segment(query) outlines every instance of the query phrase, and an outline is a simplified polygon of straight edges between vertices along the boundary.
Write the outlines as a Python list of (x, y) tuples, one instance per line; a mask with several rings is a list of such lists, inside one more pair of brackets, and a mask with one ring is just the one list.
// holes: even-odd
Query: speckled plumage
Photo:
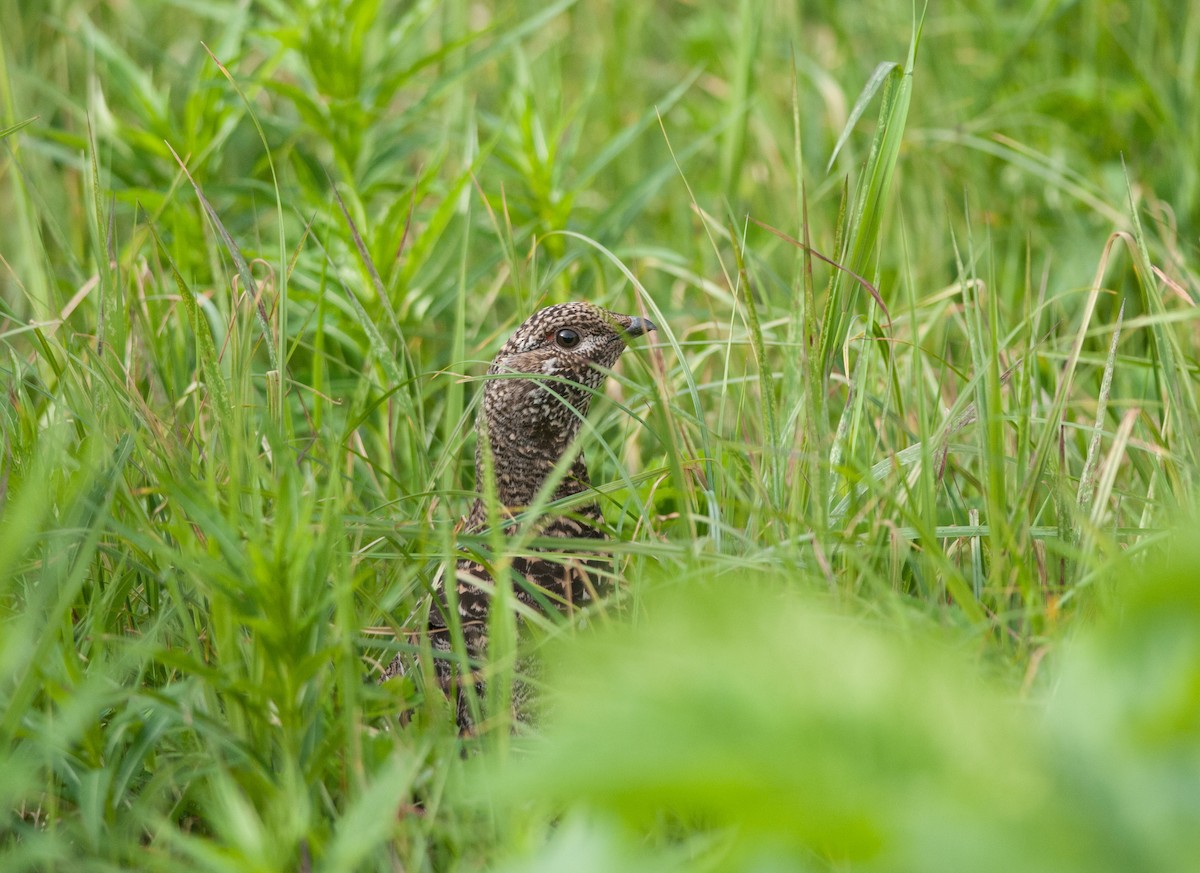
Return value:
[[(498, 502), (508, 513), (517, 513), (534, 502), (551, 472), (573, 443), (590, 406), (591, 398), (626, 347), (626, 339), (656, 329), (647, 319), (613, 313), (588, 303), (576, 302), (547, 307), (535, 313), (518, 328), (499, 351), (488, 370), (477, 426), (476, 489), (482, 493), (488, 468), (484, 449), (489, 446)], [(512, 556), (512, 568), (524, 583), (514, 586), (514, 596), (535, 610), (550, 602), (565, 610), (592, 599), (600, 586), (587, 561), (552, 560), (529, 554)], [(456, 563), (455, 599), (467, 650), (473, 660), (486, 653), (489, 595), (476, 583), (492, 581), (484, 565), (464, 557)], [(538, 521), (538, 536), (603, 540), (599, 505), (589, 503), (572, 508), (569, 515), (550, 515)], [(430, 611), (428, 634), (435, 656), (452, 651), (444, 579), (434, 583), (439, 593)], [(444, 691), (455, 693), (459, 726), (468, 731), (472, 726), (465, 695), (457, 688), (460, 682), (448, 659), (438, 656), (435, 672)], [(591, 488), (588, 472), (581, 453), (555, 487), (551, 500), (558, 501)], [(468, 533), (482, 532), (489, 525), (483, 497), (476, 498), (463, 525)], [(386, 670), (385, 678), (407, 671), (403, 656), (398, 656)], [(547, 379), (530, 378), (521, 374), (546, 375)], [(507, 535), (515, 532), (516, 525), (506, 528)]]

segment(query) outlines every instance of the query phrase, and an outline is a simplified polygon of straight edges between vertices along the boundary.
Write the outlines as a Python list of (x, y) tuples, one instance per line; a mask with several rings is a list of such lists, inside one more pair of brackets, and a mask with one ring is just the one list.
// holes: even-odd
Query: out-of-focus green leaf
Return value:
[(572, 641), (550, 657), (553, 691), (544, 743), (511, 774), (508, 790), (612, 813), (644, 829), (670, 817), (733, 833), (735, 848), (722, 864), (740, 870), (762, 845), (783, 846), (794, 860), (814, 857), (890, 870), (1189, 870), (1200, 850), (1200, 685), (1200, 558), (1194, 557), (1145, 574), (1121, 600), (1121, 615), (1063, 652), (1061, 680), (1032, 700), (1021, 700), (1016, 689), (994, 682), (965, 645), (910, 636), (830, 608), (823, 600), (771, 583), (695, 590), (678, 586), (646, 599), (646, 620)]

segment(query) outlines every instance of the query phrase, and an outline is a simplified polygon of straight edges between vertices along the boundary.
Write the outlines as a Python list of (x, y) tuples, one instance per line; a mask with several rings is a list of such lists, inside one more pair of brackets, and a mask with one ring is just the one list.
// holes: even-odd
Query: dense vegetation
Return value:
[[(3, 870), (768, 870), (1195, 870), (1200, 863), (1200, 560), (1194, 533), (1200, 454), (1196, 306), (1200, 290), (1200, 8), (1194, 3), (936, 3), (923, 14), (893, 3), (340, 0), (152, 3), (0, 0), (0, 866)], [(375, 684), (440, 566), (466, 548), (503, 564), (503, 541), (454, 535), (471, 490), (477, 380), (503, 337), (537, 306), (578, 297), (654, 319), (660, 332), (628, 353), (582, 440), (614, 534), (620, 590), (584, 621), (544, 620), (527, 635), (542, 653), (545, 715), (534, 731), (513, 731), (499, 706), (478, 737), (458, 738), (448, 705), (412, 679)], [(485, 666), (499, 699), (514, 676), (511, 644)]]

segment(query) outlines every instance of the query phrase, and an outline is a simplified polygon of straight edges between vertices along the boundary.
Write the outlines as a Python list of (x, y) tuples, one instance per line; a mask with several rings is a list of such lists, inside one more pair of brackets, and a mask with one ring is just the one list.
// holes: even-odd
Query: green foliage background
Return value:
[[(1200, 863), (1200, 557), (1191, 549), (1200, 456), (1195, 304), (1200, 292), (1200, 2), (966, 3), (682, 2), (121, 2), (0, 0), (0, 866), (5, 870), (617, 870), (915, 869), (1192, 870)], [(583, 443), (614, 535), (620, 590), (584, 621), (544, 620), (528, 634), (547, 665), (539, 727), (514, 734), (501, 707), (474, 738), (458, 738), (447, 705), (414, 681), (371, 681), (405, 641), (438, 564), (505, 544), (453, 532), (473, 488), (471, 423), (479, 376), (504, 336), (538, 305), (579, 298), (654, 318), (657, 338), (628, 352)], [(511, 644), (484, 666), (500, 696), (514, 676)]]

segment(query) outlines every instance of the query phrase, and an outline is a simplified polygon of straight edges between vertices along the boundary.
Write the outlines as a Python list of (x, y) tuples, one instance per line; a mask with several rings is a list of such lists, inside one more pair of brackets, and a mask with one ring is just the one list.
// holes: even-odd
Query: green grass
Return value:
[[(1200, 451), (1195, 302), (1200, 292), (1200, 12), (1194, 4), (939, 4), (922, 15), (892, 3), (265, 3), (0, 3), (0, 868), (7, 870), (615, 870), (900, 869), (1193, 870), (1200, 855), (1200, 643), (1194, 536)], [(585, 446), (612, 530), (622, 585), (586, 622), (539, 621), (547, 715), (529, 736), (495, 717), (477, 739), (457, 738), (448, 705), (410, 680), (374, 684), (455, 548), (494, 549), (495, 537), (457, 538), (453, 527), (471, 498), (474, 406), (486, 360), (536, 306), (578, 298), (652, 317), (660, 332), (628, 353), (586, 428)], [(511, 645), (488, 668), (502, 697), (513, 674)]]

